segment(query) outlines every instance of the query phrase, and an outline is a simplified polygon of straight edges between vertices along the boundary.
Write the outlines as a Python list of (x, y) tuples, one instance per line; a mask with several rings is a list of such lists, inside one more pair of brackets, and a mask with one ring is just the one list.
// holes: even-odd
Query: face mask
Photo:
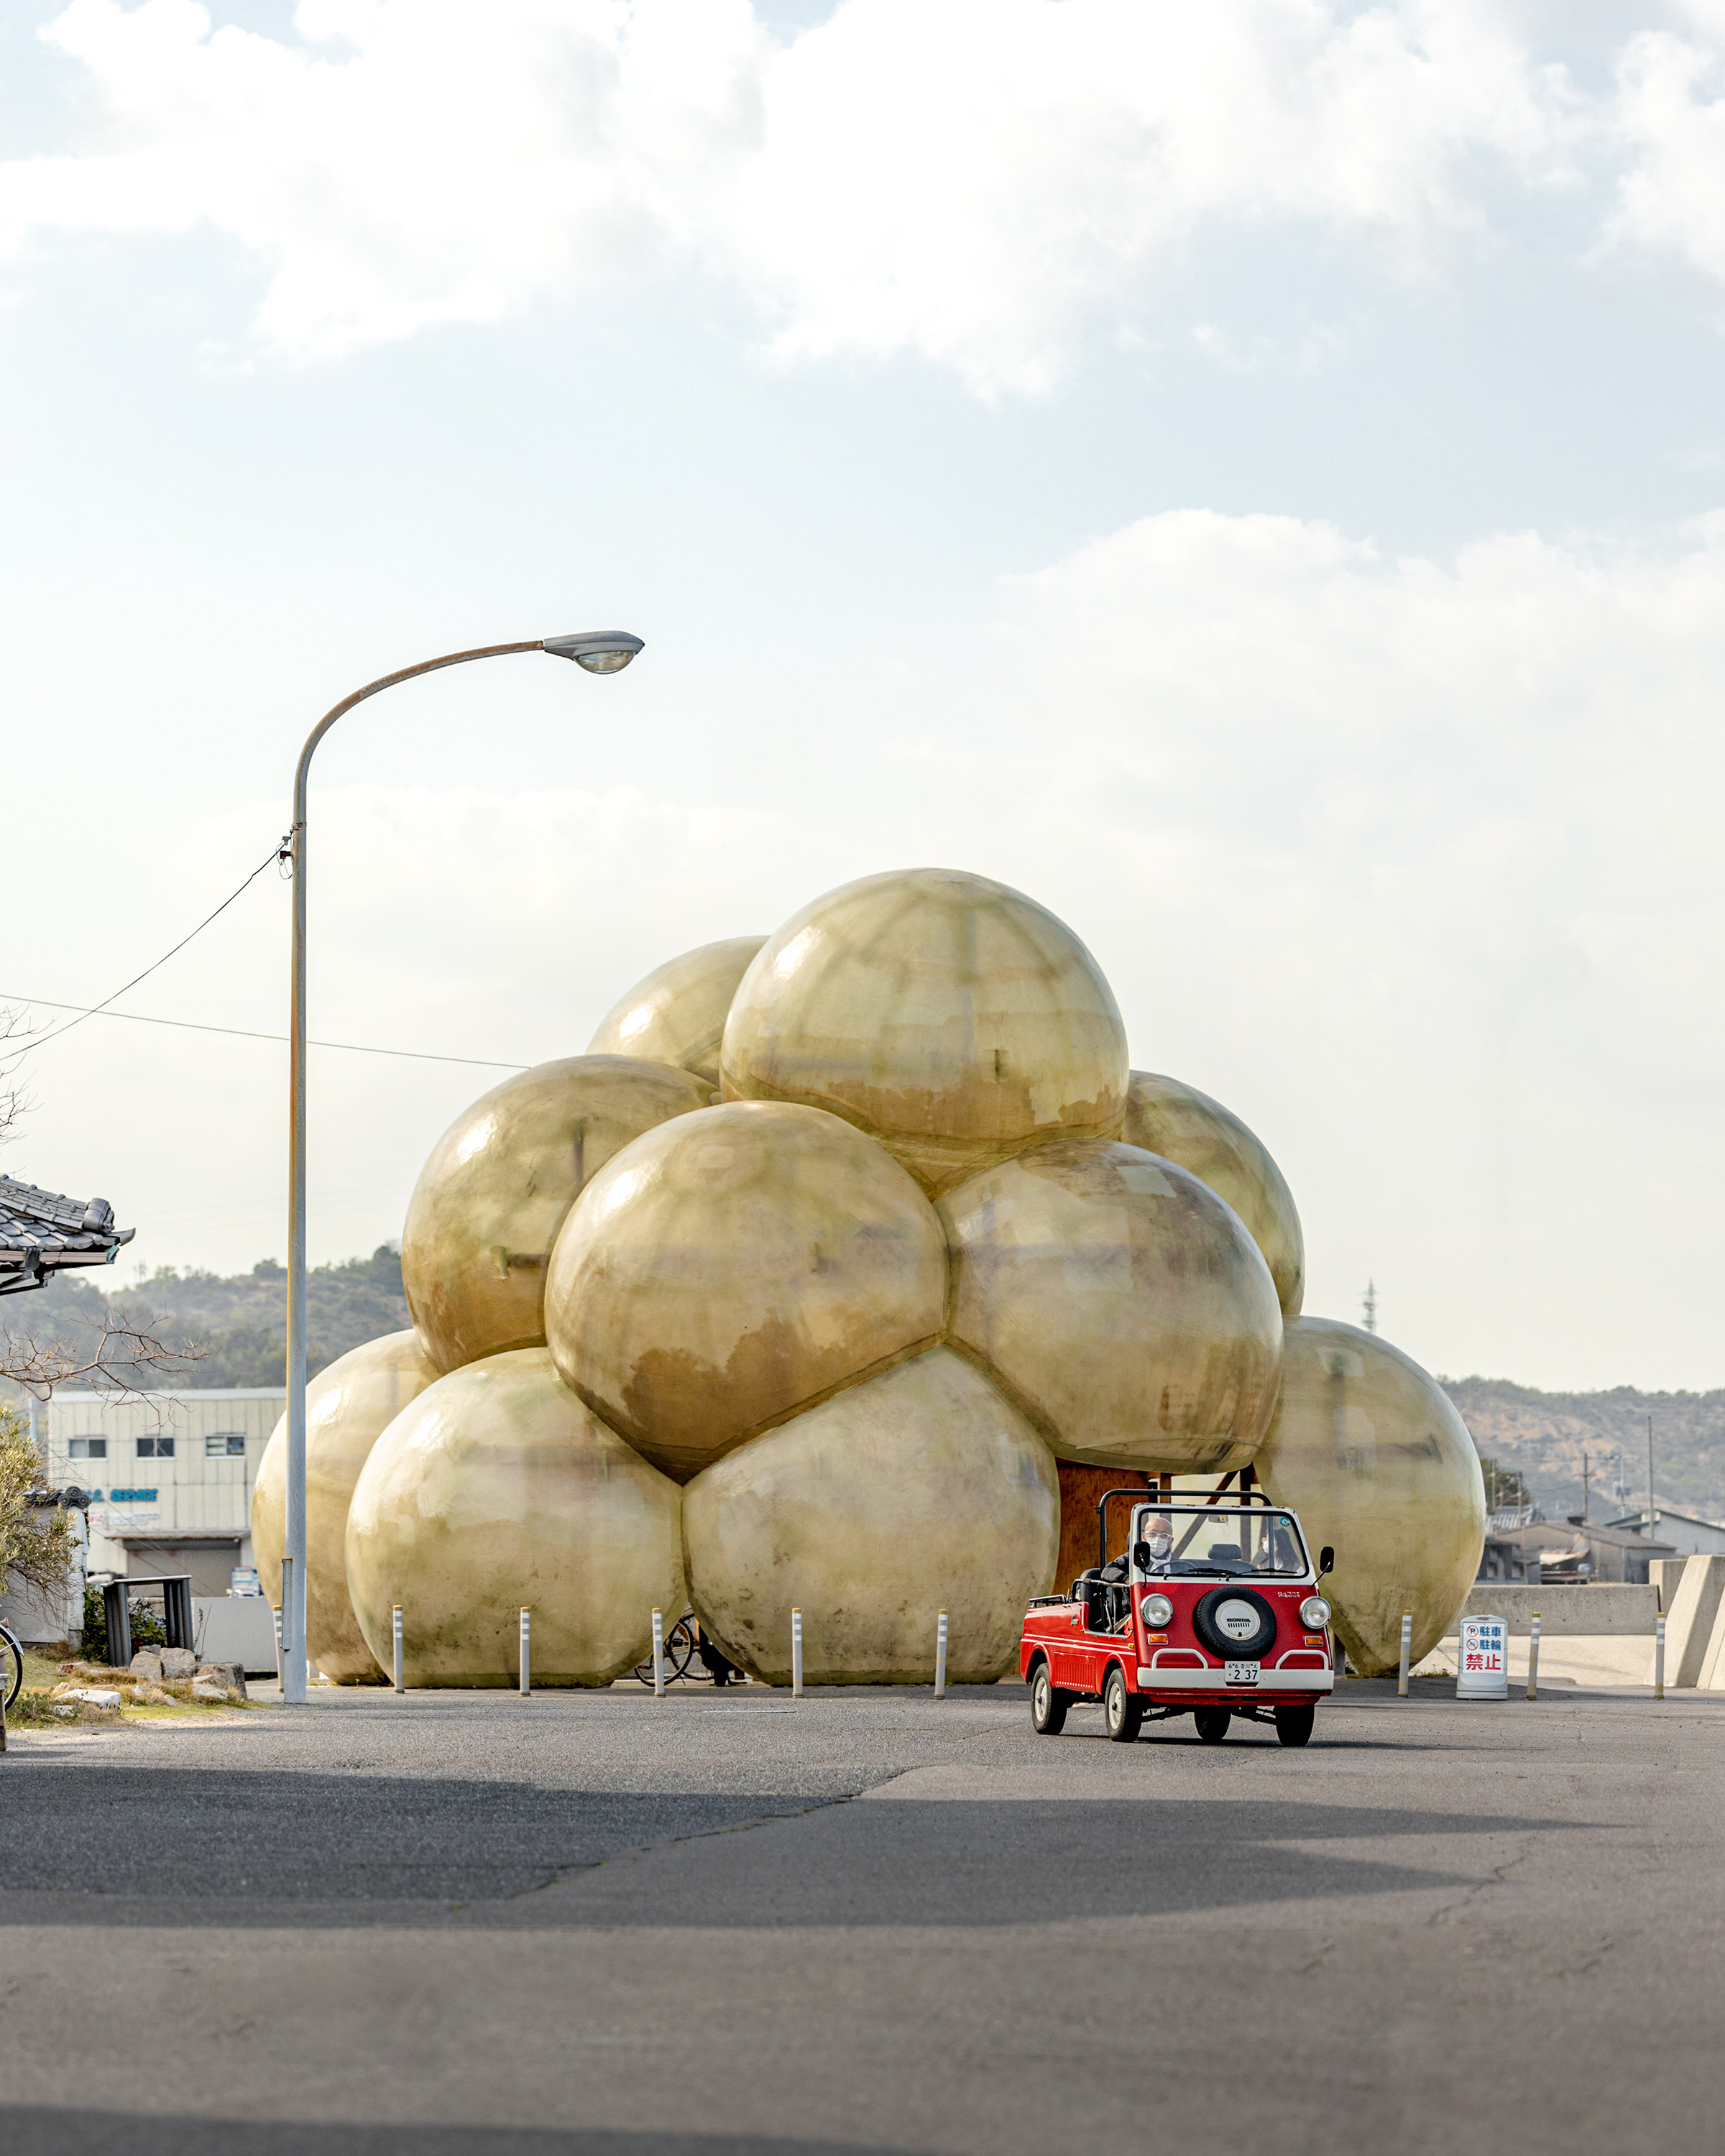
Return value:
[(1148, 1546), (1153, 1558), (1159, 1562), (1168, 1555), (1171, 1546), (1171, 1539), (1168, 1535), (1156, 1534), (1150, 1537)]

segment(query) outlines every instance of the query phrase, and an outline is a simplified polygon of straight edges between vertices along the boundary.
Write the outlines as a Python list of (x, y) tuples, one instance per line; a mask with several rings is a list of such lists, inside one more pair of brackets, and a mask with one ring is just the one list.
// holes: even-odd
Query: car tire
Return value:
[[(1225, 1662), (1230, 1660), (1261, 1661), (1276, 1645), (1278, 1625), (1274, 1607), (1260, 1593), (1232, 1582), (1206, 1593), (1194, 1604), (1192, 1614), (1193, 1629), (1199, 1641), (1209, 1652)], [(1215, 1611), (1227, 1604), (1245, 1604), (1255, 1611), (1259, 1619), (1258, 1630), (1244, 1640), (1230, 1639), (1216, 1622)]]
[(1232, 1717), (1229, 1710), (1222, 1706), (1194, 1708), (1194, 1722), (1199, 1740), (1208, 1745), (1223, 1743), (1230, 1734)]
[(1296, 1747), (1307, 1745), (1312, 1734), (1315, 1718), (1315, 1706), (1311, 1703), (1277, 1705), (1273, 1712), (1278, 1742), (1284, 1746)]
[(1047, 1661), (1040, 1660), (1032, 1670), (1030, 1679), (1031, 1718), (1034, 1729), (1038, 1735), (1057, 1735), (1063, 1730), (1071, 1696), (1053, 1686)]
[(1122, 1671), (1116, 1664), (1109, 1671), (1104, 1690), (1103, 1699), (1106, 1731), (1110, 1741), (1124, 1743), (1137, 1742), (1143, 1719), (1144, 1704), (1141, 1697), (1128, 1691)]

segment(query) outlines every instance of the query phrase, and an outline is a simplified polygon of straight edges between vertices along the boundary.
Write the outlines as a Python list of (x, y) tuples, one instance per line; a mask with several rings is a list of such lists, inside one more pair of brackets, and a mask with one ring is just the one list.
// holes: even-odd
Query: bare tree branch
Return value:
[(16, 1081), (21, 1063), (38, 1029), (29, 1024), (25, 1012), (8, 1006), (0, 1006), (0, 1145), (8, 1142), (15, 1133), (15, 1127), (34, 1104)]
[(40, 1401), (49, 1399), (55, 1388), (77, 1379), (85, 1379), (121, 1397), (134, 1398), (157, 1388), (148, 1381), (192, 1368), (203, 1359), (206, 1350), (184, 1342), (173, 1346), (110, 1312), (98, 1332), (81, 1341), (0, 1331), (0, 1377)]

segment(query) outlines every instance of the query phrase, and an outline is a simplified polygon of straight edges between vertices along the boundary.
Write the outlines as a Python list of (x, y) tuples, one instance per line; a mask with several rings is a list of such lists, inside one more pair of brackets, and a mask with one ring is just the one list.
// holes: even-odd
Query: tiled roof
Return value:
[(113, 1263), (120, 1248), (132, 1239), (136, 1230), (116, 1229), (112, 1207), (101, 1199), (81, 1201), (0, 1176), (0, 1295), (40, 1286), (52, 1270)]

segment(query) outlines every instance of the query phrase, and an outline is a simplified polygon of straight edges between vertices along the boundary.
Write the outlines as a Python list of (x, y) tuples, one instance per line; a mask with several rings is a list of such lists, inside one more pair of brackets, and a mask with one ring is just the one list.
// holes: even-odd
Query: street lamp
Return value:
[(283, 855), (291, 864), (294, 886), (291, 974), (290, 1119), (287, 1353), (287, 1490), (282, 1589), (281, 1664), (283, 1701), (303, 1704), (306, 1697), (306, 1259), (305, 1240), (306, 1176), (306, 820), (308, 773), (313, 752), (334, 723), (355, 706), (390, 686), (454, 665), (520, 652), (539, 651), (571, 660), (588, 673), (603, 675), (620, 671), (644, 646), (641, 639), (624, 631), (567, 635), (465, 650), (429, 660), (371, 682), (332, 707), (306, 739), (296, 768), (292, 828), (284, 842)]

